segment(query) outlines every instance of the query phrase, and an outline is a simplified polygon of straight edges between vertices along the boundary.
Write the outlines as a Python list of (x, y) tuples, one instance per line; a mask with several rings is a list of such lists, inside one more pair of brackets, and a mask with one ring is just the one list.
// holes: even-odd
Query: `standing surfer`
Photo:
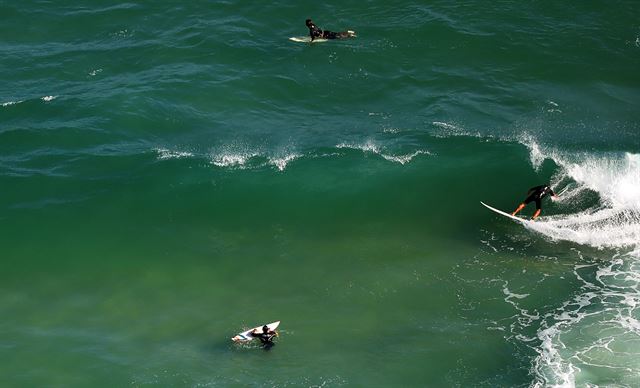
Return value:
[(558, 197), (553, 191), (549, 185), (541, 185), (532, 188), (527, 192), (527, 196), (525, 199), (512, 214), (514, 216), (519, 212), (529, 203), (535, 201), (536, 205), (536, 211), (532, 217), (532, 220), (535, 220), (539, 215), (541, 211), (541, 201), (545, 196), (550, 195), (554, 198)]
[(326, 30), (323, 30), (316, 26), (311, 19), (306, 19), (306, 25), (309, 29), (309, 33), (312, 41), (316, 39), (344, 39), (348, 38), (355, 37), (355, 32), (350, 30), (342, 32), (334, 32)]

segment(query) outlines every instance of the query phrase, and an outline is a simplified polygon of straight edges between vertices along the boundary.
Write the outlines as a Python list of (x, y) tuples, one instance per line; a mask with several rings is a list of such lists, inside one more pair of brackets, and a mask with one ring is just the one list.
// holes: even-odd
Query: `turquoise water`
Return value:
[[(160, 2), (148, 3), (9, 1), (0, 4), (0, 270), (0, 385), (14, 386), (640, 386), (640, 78), (640, 4), (632, 1), (568, 4), (553, 2), (347, 2), (338, 6), (308, 2), (245, 5), (232, 2)], [(521, 200), (529, 187), (548, 182), (564, 193), (558, 201), (545, 200), (542, 218), (524, 227), (487, 211), (479, 200), (510, 212)], [(281, 319), (278, 344), (270, 350), (231, 344), (230, 337), (247, 328)], [(288, 37), (306, 35), (305, 19), (311, 17), (323, 29), (357, 31), (357, 39), (311, 44), (293, 43)]]

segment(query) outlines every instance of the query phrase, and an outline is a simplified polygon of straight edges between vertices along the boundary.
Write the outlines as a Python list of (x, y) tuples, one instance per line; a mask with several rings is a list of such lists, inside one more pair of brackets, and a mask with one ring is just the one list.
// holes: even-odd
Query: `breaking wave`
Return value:
[[(536, 336), (539, 345), (533, 348), (537, 354), (531, 366), (533, 378), (532, 387), (560, 387), (591, 386), (596, 375), (605, 385), (626, 386), (638, 386), (640, 380), (640, 155), (631, 153), (573, 154), (542, 146), (528, 136), (521, 141), (529, 148), (532, 166), (538, 170), (547, 159), (559, 166), (550, 183), (559, 191), (564, 191), (558, 203), (559, 213), (526, 225), (531, 229), (553, 240), (567, 241), (599, 249), (609, 249), (613, 251), (611, 260), (606, 263), (586, 263), (582, 256), (574, 269), (574, 274), (581, 284), (578, 292), (554, 310), (541, 316)], [(528, 314), (520, 310), (519, 316)], [(592, 276), (584, 276), (585, 271)]]
[(340, 143), (327, 152), (327, 150), (312, 150), (304, 152), (292, 151), (287, 151), (271, 153), (239, 147), (228, 147), (205, 154), (200, 154), (191, 151), (175, 150), (164, 148), (157, 148), (153, 150), (158, 160), (181, 159), (185, 158), (200, 159), (206, 159), (211, 164), (219, 168), (242, 169), (250, 169), (270, 167), (274, 167), (283, 172), (294, 161), (305, 158), (321, 158), (342, 157), (346, 155), (348, 150), (356, 150), (364, 153), (377, 155), (387, 161), (404, 165), (409, 163), (420, 155), (433, 155), (427, 150), (416, 150), (405, 153), (396, 153), (384, 152), (372, 142), (367, 142), (362, 144), (356, 144)]
[(365, 153), (370, 153), (375, 154), (385, 159), (385, 160), (404, 165), (412, 161), (416, 156), (423, 155), (431, 155), (430, 151), (419, 150), (406, 154), (397, 155), (384, 151), (372, 141), (368, 141), (362, 144), (342, 143), (338, 144), (335, 148), (342, 149), (348, 149), (359, 150)]
[[(558, 202), (559, 208), (568, 207), (575, 203), (591, 203), (578, 211), (547, 217), (535, 223), (530, 223), (528, 227), (554, 240), (564, 240), (599, 248), (632, 248), (640, 246), (640, 154), (625, 153), (596, 155), (587, 153), (576, 155), (572, 155), (543, 147), (529, 138), (523, 143), (529, 148), (531, 164), (538, 169), (545, 160), (550, 159), (559, 167), (559, 171), (551, 178), (551, 185), (564, 192)], [(590, 195), (597, 199), (593, 201), (584, 200)]]

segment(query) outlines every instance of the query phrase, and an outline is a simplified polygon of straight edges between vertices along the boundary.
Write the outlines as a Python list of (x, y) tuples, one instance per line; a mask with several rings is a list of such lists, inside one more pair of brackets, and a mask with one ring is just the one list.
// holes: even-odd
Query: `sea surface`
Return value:
[[(640, 387), (640, 1), (471, 1), (147, 1), (143, 2), (2, 0), (0, 4), (0, 386), (7, 387), (300, 387), (552, 387)], [(545, 198), (541, 218), (524, 226), (485, 209), (480, 200), (509, 213), (522, 201), (529, 187), (549, 183), (561, 196), (556, 202)], [(229, 338), (242, 330), (276, 320), (282, 321), (276, 345), (267, 352), (257, 344), (237, 346)], [(305, 18), (330, 31), (356, 30), (356, 39), (309, 44), (290, 42), (289, 37), (306, 35)], [(532, 204), (521, 213), (528, 217), (535, 211)]]

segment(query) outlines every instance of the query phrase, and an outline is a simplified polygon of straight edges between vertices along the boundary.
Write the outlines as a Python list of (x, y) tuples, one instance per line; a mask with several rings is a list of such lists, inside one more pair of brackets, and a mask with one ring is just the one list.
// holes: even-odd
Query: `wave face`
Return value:
[[(489, 2), (480, 6), (450, 1), (343, 2), (337, 8), (325, 2), (131, 2), (116, 5), (90, 0), (82, 2), (0, 1), (0, 295), (0, 381), (6, 386), (249, 386), (640, 386), (639, 328), (640, 221), (639, 1), (611, 3)], [(541, 218), (525, 227), (486, 210), (479, 201), (512, 212), (530, 187), (549, 182), (561, 194), (557, 202), (545, 198)], [(247, 328), (281, 319), (280, 342), (267, 354), (256, 346), (233, 347), (228, 338)], [(328, 30), (355, 30), (358, 38), (309, 45), (291, 42), (288, 37), (304, 35), (306, 17)]]

